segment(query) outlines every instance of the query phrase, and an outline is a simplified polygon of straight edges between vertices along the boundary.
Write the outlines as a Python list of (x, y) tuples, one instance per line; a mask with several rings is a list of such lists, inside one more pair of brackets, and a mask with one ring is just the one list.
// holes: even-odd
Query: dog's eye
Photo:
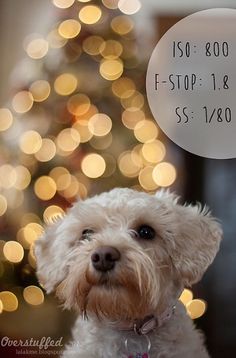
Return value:
[(83, 230), (82, 234), (82, 238), (81, 236), (82, 240), (88, 239), (86, 240), (91, 240), (91, 235), (95, 233), (94, 232), (92, 229), (87, 229)]
[(137, 229), (137, 233), (139, 238), (147, 240), (151, 240), (154, 239), (155, 235), (156, 234), (154, 229), (151, 227), (147, 225), (143, 225), (141, 226)]

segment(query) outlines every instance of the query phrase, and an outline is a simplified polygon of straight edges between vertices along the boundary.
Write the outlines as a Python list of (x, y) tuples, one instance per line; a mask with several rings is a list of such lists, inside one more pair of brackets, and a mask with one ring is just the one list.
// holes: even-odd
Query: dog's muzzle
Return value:
[(113, 269), (115, 266), (116, 262), (120, 260), (121, 255), (119, 251), (115, 248), (110, 246), (103, 246), (98, 248), (92, 253), (91, 258), (92, 264), (95, 269), (95, 270), (99, 271), (106, 272)]

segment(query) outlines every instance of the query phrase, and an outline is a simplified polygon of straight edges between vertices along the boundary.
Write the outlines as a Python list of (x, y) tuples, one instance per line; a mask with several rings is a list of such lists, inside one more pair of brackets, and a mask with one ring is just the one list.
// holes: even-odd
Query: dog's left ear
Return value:
[(221, 226), (218, 221), (214, 218), (206, 208), (202, 209), (200, 205), (193, 206), (191, 205), (179, 205), (177, 196), (167, 191), (161, 191), (155, 195), (166, 204), (173, 216), (171, 224), (172, 228), (167, 235), (169, 235), (168, 246), (169, 254), (172, 260), (174, 266), (184, 285), (189, 286), (199, 281), (210, 264), (212, 263), (219, 248), (220, 242), (222, 238), (222, 231)]
[(175, 254), (172, 259), (177, 271), (181, 276), (185, 285), (191, 285), (199, 281), (208, 267), (214, 259), (219, 248), (220, 242), (222, 238), (222, 231), (221, 226), (217, 220), (209, 213), (206, 207), (202, 209), (200, 205), (194, 206), (181, 206), (177, 204), (176, 217), (178, 221), (178, 236), (175, 242), (176, 247)]

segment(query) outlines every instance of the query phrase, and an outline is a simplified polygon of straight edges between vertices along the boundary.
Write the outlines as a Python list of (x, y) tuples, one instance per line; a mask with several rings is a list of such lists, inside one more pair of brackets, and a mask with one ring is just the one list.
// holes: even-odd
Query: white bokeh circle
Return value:
[(171, 140), (184, 149), (194, 154), (208, 158), (225, 159), (236, 157), (236, 25), (236, 9), (217, 8), (197, 12), (184, 18), (168, 30), (157, 44), (151, 56), (148, 66), (146, 81), (146, 88), (149, 105), (155, 119), (162, 130)]

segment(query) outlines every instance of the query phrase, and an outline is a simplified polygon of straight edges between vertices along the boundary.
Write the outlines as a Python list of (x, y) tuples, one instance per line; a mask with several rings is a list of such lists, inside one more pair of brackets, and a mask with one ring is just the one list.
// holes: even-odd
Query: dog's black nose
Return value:
[(108, 246), (104, 246), (96, 249), (91, 256), (91, 259), (93, 266), (96, 270), (105, 272), (114, 268), (115, 264), (120, 258), (120, 253), (116, 248)]

